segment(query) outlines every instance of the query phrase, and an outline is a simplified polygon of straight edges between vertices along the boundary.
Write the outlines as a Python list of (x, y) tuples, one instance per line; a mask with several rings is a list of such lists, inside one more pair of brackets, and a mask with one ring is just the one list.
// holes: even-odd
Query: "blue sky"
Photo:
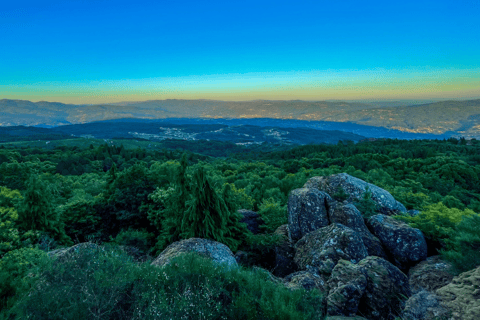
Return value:
[(48, 1), (30, 1), (16, 0), (2, 3), (0, 14), (0, 98), (7, 98), (85, 103), (174, 98), (191, 98), (237, 100), (264, 99), (304, 99), (313, 100), (336, 99), (465, 98), (480, 97), (480, 0), (442, 1), (234, 1)]

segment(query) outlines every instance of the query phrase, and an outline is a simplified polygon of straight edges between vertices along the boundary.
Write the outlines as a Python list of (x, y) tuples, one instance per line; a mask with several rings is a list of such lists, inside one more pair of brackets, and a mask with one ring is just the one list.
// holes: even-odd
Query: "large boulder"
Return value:
[(328, 210), (330, 223), (340, 223), (358, 232), (367, 250), (369, 256), (378, 256), (387, 259), (387, 256), (379, 239), (372, 235), (365, 224), (363, 216), (357, 208), (352, 204), (344, 204), (336, 201)]
[(289, 275), (284, 279), (286, 282), (286, 287), (290, 289), (294, 290), (302, 288), (308, 290), (317, 289), (326, 294), (328, 292), (327, 285), (326, 277), (318, 274), (307, 271), (299, 271)]
[(327, 209), (333, 200), (327, 193), (319, 191), (318, 189), (301, 188), (293, 190), (290, 193), (288, 201), (288, 214), (289, 236), (292, 241), (297, 241), (305, 235), (319, 228), (327, 226), (329, 223)]
[(347, 195), (348, 195), (347, 202), (354, 203), (361, 200), (367, 188), (372, 194), (372, 199), (378, 206), (378, 211), (383, 214), (390, 215), (398, 214), (400, 212), (406, 212), (405, 206), (399, 202), (388, 192), (386, 190), (345, 173), (339, 173), (324, 177), (314, 177), (310, 179), (305, 183), (304, 188), (315, 188), (326, 192), (331, 195), (338, 194), (342, 188)]
[(448, 309), (451, 314), (449, 319), (456, 320), (469, 320), (480, 319), (480, 267), (461, 274), (453, 278), (451, 283), (437, 290), (436, 293), (440, 300), (442, 305)]
[(246, 225), (248, 230), (255, 234), (261, 233), (261, 226), (264, 225), (264, 221), (263, 221), (258, 213), (253, 211), (244, 209), (241, 209), (237, 211), (243, 216), (241, 220), (238, 222), (245, 223)]
[(151, 264), (160, 267), (170, 264), (171, 260), (183, 254), (190, 253), (196, 253), (228, 268), (232, 268), (237, 267), (237, 262), (231, 250), (226, 245), (212, 240), (199, 238), (192, 238), (175, 242), (168, 246)]
[(370, 256), (360, 261), (355, 267), (360, 268), (365, 276), (367, 281), (365, 292), (360, 301), (358, 313), (370, 320), (393, 320), (400, 314), (404, 307), (404, 303), (410, 295), (410, 290), (407, 277), (399, 269), (389, 262), (379, 257)]
[(296, 271), (297, 271), (298, 267), (294, 261), (295, 251), (293, 244), (288, 235), (288, 225), (286, 224), (277, 228), (274, 233), (276, 235), (280, 238), (280, 242), (275, 246), (275, 265), (272, 271), (273, 274), (278, 277), (284, 277)]
[(327, 315), (334, 315), (353, 316), (357, 313), (360, 300), (364, 293), (367, 285), (367, 280), (361, 269), (357, 267), (350, 262), (345, 260), (340, 260), (333, 270), (331, 276), (328, 281), (328, 286), (329, 290), (327, 298)]
[(453, 278), (452, 271), (453, 267), (451, 263), (444, 260), (439, 256), (432, 256), (412, 267), (409, 271), (409, 283), (413, 294), (423, 290), (434, 292), (438, 289), (450, 283)]
[(311, 268), (322, 274), (330, 274), (337, 263), (341, 259), (347, 260), (355, 263), (368, 256), (367, 250), (357, 232), (341, 224), (334, 223), (326, 227), (321, 228), (309, 233), (299, 240), (295, 245), (295, 255), (294, 259), (300, 270), (304, 270)]
[(448, 310), (441, 305), (437, 296), (431, 292), (424, 290), (422, 290), (411, 296), (405, 303), (405, 307), (403, 312), (402, 319), (409, 320), (447, 320), (449, 314)]
[(367, 225), (372, 233), (381, 241), (387, 253), (391, 258), (393, 263), (401, 269), (405, 270), (419, 262), (426, 259), (427, 255), (427, 243), (421, 231), (415, 228), (410, 227), (409, 225), (403, 222), (382, 214), (379, 214), (372, 217), (367, 221)]

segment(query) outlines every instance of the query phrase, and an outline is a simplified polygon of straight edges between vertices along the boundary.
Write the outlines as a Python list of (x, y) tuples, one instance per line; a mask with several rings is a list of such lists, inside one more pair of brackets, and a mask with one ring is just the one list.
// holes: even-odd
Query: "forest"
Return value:
[[(429, 255), (440, 254), (454, 265), (456, 274), (476, 268), (480, 261), (480, 141), (451, 138), (447, 140), (414, 140), (374, 139), (357, 143), (346, 141), (335, 144), (315, 144), (288, 147), (265, 144), (248, 149), (226, 142), (198, 141), (176, 145), (174, 140), (157, 148), (145, 148), (144, 144), (131, 142), (128, 148), (120, 143), (34, 147), (0, 144), (0, 319), (310, 319), (318, 319), (318, 314), (323, 312), (323, 297), (315, 291), (289, 290), (269, 278), (272, 253), (279, 240), (274, 230), (287, 223), (287, 203), (290, 190), (301, 188), (310, 177), (346, 173), (387, 190), (409, 210), (418, 210), (417, 214), (405, 214), (394, 217), (422, 231), (429, 245)], [(185, 256), (182, 263), (171, 264), (160, 273), (149, 263), (172, 242), (193, 237), (211, 239), (227, 245), (233, 253), (242, 251), (248, 256), (240, 270), (226, 270), (216, 267), (209, 261), (193, 256)], [(59, 263), (51, 257), (51, 253), (86, 241), (103, 246), (74, 262)], [(260, 234), (253, 235), (241, 221), (240, 209), (254, 210), (264, 222)], [(365, 198), (357, 206), (366, 219), (372, 214), (369, 199)], [(333, 198), (341, 199), (344, 195), (337, 194)]]

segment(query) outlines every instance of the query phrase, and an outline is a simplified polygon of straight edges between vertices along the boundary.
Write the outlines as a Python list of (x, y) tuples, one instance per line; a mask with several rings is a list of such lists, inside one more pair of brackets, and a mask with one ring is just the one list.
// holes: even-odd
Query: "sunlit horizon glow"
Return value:
[(55, 0), (42, 1), (18, 0), (5, 5), (0, 14), (0, 29), (9, 31), (0, 35), (0, 40), (6, 49), (0, 50), (0, 99), (13, 99), (84, 104), (173, 99), (200, 99), (238, 101), (259, 100), (382, 100), (437, 99), (480, 99), (480, 35), (477, 24), (480, 8), (478, 1), (462, 0), (454, 4), (449, 1), (405, 1), (400, 4), (371, 1), (364, 3), (347, 0), (341, 3), (300, 0), (293, 5), (289, 2), (247, 0), (241, 4), (213, 1), (201, 4), (195, 1), (155, 2), (140, 0), (134, 5), (129, 1)]

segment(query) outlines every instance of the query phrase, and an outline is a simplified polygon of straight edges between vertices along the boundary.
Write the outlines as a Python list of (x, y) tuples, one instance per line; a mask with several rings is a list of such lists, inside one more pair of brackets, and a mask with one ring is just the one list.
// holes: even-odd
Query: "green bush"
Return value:
[(175, 259), (168, 265), (162, 268), (146, 264), (137, 264), (121, 251), (106, 246), (78, 251), (59, 261), (49, 264), (28, 294), (24, 294), (7, 315), (14, 319), (187, 319), (322, 319), (322, 298), (317, 290), (307, 292), (303, 290), (292, 291), (273, 281), (267, 272), (259, 271), (247, 271), (241, 268), (227, 269), (195, 254), (184, 255)]
[(7, 252), (0, 261), (0, 310), (6, 308), (12, 304), (20, 293), (27, 291), (38, 277), (39, 270), (47, 261), (46, 252), (33, 248), (22, 248)]
[(355, 204), (357, 208), (362, 214), (365, 219), (367, 219), (378, 213), (377, 210), (377, 205), (372, 199), (372, 194), (368, 186), (367, 186), (362, 198), (359, 202)]
[(464, 216), (456, 228), (455, 233), (451, 239), (447, 241), (447, 248), (441, 252), (444, 257), (453, 263), (457, 273), (464, 272), (475, 268), (480, 265), (480, 215), (476, 214)]
[(437, 203), (426, 207), (421, 213), (413, 217), (409, 216), (398, 216), (395, 217), (408, 223), (413, 227), (421, 230), (427, 239), (439, 243), (443, 248), (445, 245), (445, 241), (453, 237), (455, 233), (456, 226), (461, 222), (463, 217), (470, 216), (476, 213), (469, 209), (462, 210), (455, 208), (449, 208), (442, 203)]
[(287, 214), (287, 210), (286, 206), (282, 206), (279, 202), (274, 200), (274, 198), (264, 199), (259, 207), (258, 213), (266, 224), (262, 227), (268, 232), (273, 232), (280, 226), (288, 222)]
[(347, 194), (342, 186), (340, 186), (340, 187), (336, 193), (334, 195), (333, 193), (333, 198), (336, 200), (341, 202), (349, 198), (349, 195)]
[(146, 231), (140, 230), (128, 229), (130, 230), (123, 230), (115, 237), (114, 242), (119, 245), (135, 247), (143, 253), (148, 253), (153, 245), (152, 241), (154, 237), (153, 234)]

